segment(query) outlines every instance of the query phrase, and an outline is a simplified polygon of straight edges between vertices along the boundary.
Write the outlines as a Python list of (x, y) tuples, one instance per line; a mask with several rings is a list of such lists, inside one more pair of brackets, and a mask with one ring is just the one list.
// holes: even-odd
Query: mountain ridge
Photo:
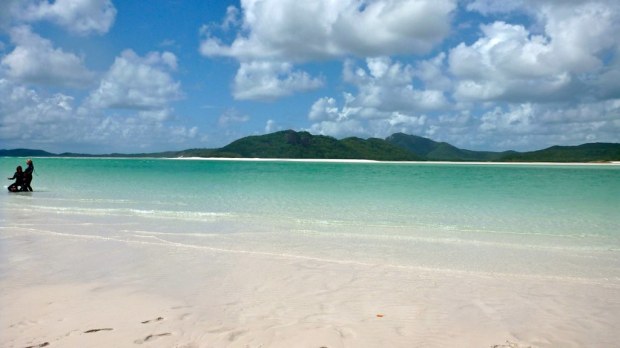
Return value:
[(305, 131), (285, 130), (266, 134), (243, 137), (223, 147), (212, 149), (202, 148), (150, 153), (124, 154), (116, 153), (100, 155), (69, 153), (54, 154), (43, 150), (21, 149), (0, 149), (0, 157), (151, 157), (158, 158), (199, 157), (262, 158), (311, 159), (359, 159), (385, 161), (441, 161), (522, 162), (599, 162), (620, 161), (620, 143), (589, 143), (573, 146), (553, 146), (540, 150), (524, 152), (510, 151), (495, 152), (491, 151), (477, 151), (462, 149), (445, 142), (438, 142), (428, 138), (396, 132), (384, 139), (350, 137), (339, 140), (330, 136), (314, 135)]

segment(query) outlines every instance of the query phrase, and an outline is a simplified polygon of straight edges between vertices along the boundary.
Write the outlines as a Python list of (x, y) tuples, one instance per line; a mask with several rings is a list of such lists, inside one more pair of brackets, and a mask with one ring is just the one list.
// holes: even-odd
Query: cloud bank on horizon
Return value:
[(0, 3), (0, 148), (42, 148), (50, 151), (131, 152), (221, 146), (240, 137), (291, 128), (337, 137), (385, 137), (396, 132), (420, 135), (470, 149), (501, 150), (533, 150), (556, 144), (573, 145), (589, 142), (620, 142), (620, 2), (613, 0), (314, 0), (246, 0), (215, 3), (196, 0), (149, 2), (149, 6), (109, 0), (7, 0)]

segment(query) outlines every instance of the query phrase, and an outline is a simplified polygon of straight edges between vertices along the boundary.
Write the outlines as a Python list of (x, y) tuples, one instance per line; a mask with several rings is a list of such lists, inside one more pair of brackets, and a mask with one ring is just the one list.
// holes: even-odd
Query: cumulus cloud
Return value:
[[(319, 98), (311, 107), (307, 117), (313, 122), (311, 130), (327, 135), (338, 136), (349, 133), (361, 136), (376, 136), (383, 137), (395, 132), (404, 132), (420, 134), (428, 133), (426, 112), (436, 112), (449, 108), (449, 102), (442, 90), (429, 88), (414, 88), (414, 80), (426, 81), (434, 87), (449, 88), (450, 82), (442, 73), (443, 55), (430, 60), (421, 62), (417, 68), (411, 65), (395, 61), (387, 57), (367, 58), (365, 67), (358, 66), (352, 61), (345, 62), (343, 70), (343, 80), (356, 88), (356, 93), (344, 92), (342, 106), (338, 106), (337, 99), (330, 97)], [(434, 82), (433, 77), (439, 79)]]
[(604, 61), (619, 48), (615, 33), (620, 30), (620, 5), (601, 2), (557, 2), (549, 1), (533, 2), (524, 0), (507, 3), (499, 7), (487, 1), (475, 1), (468, 7), (487, 13), (513, 10), (528, 4), (528, 11), (533, 11), (543, 30), (537, 35), (521, 24), (511, 24), (499, 21), (480, 26), (483, 36), (471, 45), (462, 43), (449, 52), (450, 70), (458, 80), (455, 95), (460, 100), (509, 101), (513, 102), (563, 100), (569, 97), (580, 96), (584, 99), (601, 97), (601, 74), (610, 72)]
[(6, 79), (0, 79), (0, 94), (4, 96), (0, 100), (0, 137), (8, 142), (12, 140), (38, 139), (38, 131), (42, 127), (49, 128), (50, 134), (58, 135), (58, 123), (66, 123), (70, 119), (74, 109), (72, 97), (61, 94), (56, 94), (46, 97), (42, 97), (36, 92), (21, 85), (17, 85)]
[(343, 106), (339, 108), (335, 99), (327, 97), (319, 99), (313, 104), (309, 113), (309, 119), (314, 122), (310, 127), (310, 131), (315, 133), (337, 137), (352, 136), (351, 135), (362, 137), (383, 137), (396, 132), (401, 132), (415, 134), (427, 135), (428, 131), (427, 122), (427, 116), (423, 114), (416, 115), (404, 113), (399, 111), (387, 112), (380, 113), (371, 108), (365, 108), (357, 106), (352, 106), (355, 102), (354, 97), (349, 94), (345, 94)]
[(23, 3), (19, 10), (15, 15), (21, 20), (29, 22), (41, 21), (43, 20), (50, 21), (65, 28), (74, 33), (81, 35), (87, 35), (92, 33), (101, 34), (107, 33), (114, 22), (116, 14), (116, 9), (110, 0), (56, 0), (52, 2), (48, 2), (48, 0), (40, 0), (38, 1), (27, 1)]
[(354, 135), (364, 137), (374, 136), (385, 137), (396, 132), (401, 132), (429, 137), (435, 140), (448, 142), (459, 147), (476, 150), (534, 150), (557, 144), (568, 144), (573, 145), (588, 142), (617, 142), (617, 134), (620, 134), (620, 99), (585, 103), (573, 106), (552, 104), (520, 103), (497, 106), (479, 114), (467, 111), (444, 113), (430, 117), (425, 114), (415, 115), (394, 112), (388, 117), (377, 119), (365, 119), (348, 116), (349, 108), (345, 101), (341, 109), (337, 107), (336, 101), (325, 98), (313, 104), (314, 122), (309, 129), (313, 132), (338, 137)]
[[(233, 92), (236, 99), (273, 99), (321, 87), (324, 82), (319, 78), (311, 77), (308, 73), (294, 69), (293, 64), (324, 59), (338, 59), (349, 56), (365, 57), (398, 54), (424, 54), (440, 44), (450, 31), (451, 16), (456, 7), (456, 0), (379, 0), (371, 1), (349, 0), (337, 1), (323, 0), (315, 1), (277, 0), (243, 0), (240, 9), (229, 7), (226, 16), (221, 25), (204, 26), (201, 31), (202, 39), (199, 51), (205, 56), (223, 56), (235, 58), (241, 63), (234, 81)], [(225, 42), (231, 28), (237, 30), (233, 42)]]
[(170, 73), (177, 68), (176, 56), (169, 52), (152, 52), (143, 57), (139, 56), (131, 50), (124, 50), (120, 56), (116, 58), (113, 64), (101, 81), (98, 88), (92, 92), (89, 98), (89, 103), (92, 107), (101, 108), (131, 109), (142, 110), (154, 110), (165, 111), (170, 102), (180, 99), (182, 95), (180, 84), (173, 79)]
[(500, 21), (480, 27), (485, 36), (470, 46), (461, 44), (450, 51), (450, 68), (453, 74), (459, 79), (456, 91), (456, 96), (461, 99), (495, 100), (500, 99), (527, 99), (552, 95), (560, 92), (571, 85), (572, 79), (570, 72), (559, 64), (553, 64), (554, 55), (547, 38), (540, 36), (530, 36), (528, 31), (522, 25), (511, 25)]
[[(517, 93), (507, 88), (514, 86), (509, 83), (500, 84), (494, 74), (504, 73), (508, 76), (539, 80), (548, 79), (553, 73), (564, 74), (565, 66), (539, 66), (537, 61), (518, 60), (524, 58), (511, 51), (505, 58), (517, 60), (482, 66), (468, 63), (474, 61), (490, 64), (488, 59), (463, 57), (463, 61), (446, 63), (448, 55), (441, 53), (433, 58), (410, 65), (384, 57), (366, 59), (366, 66), (358, 66), (352, 61), (346, 62), (343, 69), (343, 79), (356, 89), (355, 93), (345, 92), (340, 101), (332, 97), (323, 97), (313, 103), (308, 113), (308, 118), (312, 123), (309, 130), (317, 133), (340, 137), (353, 135), (384, 137), (396, 132), (401, 132), (430, 137), (436, 140), (447, 141), (461, 147), (475, 149), (502, 149), (531, 150), (555, 144), (572, 144), (590, 141), (616, 141), (620, 130), (620, 99), (596, 100), (564, 100), (542, 103), (535, 96), (524, 102), (510, 100), (500, 101), (497, 95), (482, 99), (483, 94), (477, 94), (475, 103), (462, 103), (457, 99), (463, 97), (462, 87), (466, 81), (486, 81), (488, 87), (494, 82), (506, 92)], [(488, 43), (498, 44), (516, 37), (536, 45), (537, 38), (523, 34), (527, 31), (522, 27), (499, 22), (489, 25), (488, 31), (493, 33)], [(531, 86), (533, 96), (553, 87), (550, 81), (547, 86)], [(502, 49), (488, 49), (489, 55), (498, 54)], [(457, 100), (447, 97), (453, 93)]]
[(45, 94), (0, 77), (0, 94), (4, 96), (0, 101), (0, 139), (8, 146), (36, 148), (42, 148), (52, 151), (66, 151), (66, 148), (79, 146), (84, 151), (100, 151), (104, 148), (108, 151), (127, 151), (134, 152), (139, 148), (165, 147), (185, 143), (200, 136), (197, 128), (178, 125), (168, 125), (160, 119), (140, 112), (125, 114), (108, 113), (82, 105), (73, 97), (61, 93)]
[(439, 91), (450, 91), (453, 87), (453, 81), (447, 76), (446, 69), (446, 54), (442, 52), (436, 56), (436, 57), (418, 62), (415, 70), (415, 74), (424, 84), (426, 88)]
[(366, 58), (367, 69), (356, 67), (349, 61), (345, 63), (344, 74), (344, 80), (354, 85), (358, 91), (355, 104), (366, 108), (370, 107), (380, 112), (409, 111), (436, 110), (447, 106), (447, 101), (442, 91), (428, 88), (420, 89), (414, 87), (413, 80), (416, 75), (416, 71), (413, 66), (391, 61), (389, 57)]
[(357, 117), (361, 110), (361, 108), (352, 106), (355, 101), (355, 96), (345, 92), (344, 97), (345, 102), (343, 107), (339, 109), (336, 99), (329, 97), (324, 97), (319, 99), (312, 105), (308, 116), (310, 120), (315, 121), (345, 121)]
[(485, 113), (480, 117), (478, 125), (481, 136), (506, 149), (515, 148), (530, 148), (532, 143), (551, 145), (556, 144), (579, 144), (587, 142), (612, 142), (617, 141), (617, 135), (620, 131), (620, 99), (587, 103), (572, 106), (553, 106), (529, 103), (515, 104), (503, 107), (497, 107)]
[(311, 77), (308, 73), (298, 70), (294, 70), (292, 64), (266, 61), (255, 61), (248, 63), (242, 63), (236, 74), (234, 82), (233, 93), (234, 97), (241, 100), (248, 99), (262, 100), (263, 99), (273, 99), (289, 95), (301, 91), (306, 91), (318, 88), (323, 85), (322, 79)]
[[(242, 19), (239, 28), (239, 34), (233, 42), (228, 45), (210, 31), (206, 31), (199, 51), (206, 56), (228, 56), (243, 60), (274, 58), (287, 61), (308, 60), (320, 58), (339, 57), (347, 55), (368, 56), (387, 55), (401, 53), (426, 53), (441, 42), (449, 32), (451, 15), (456, 7), (456, 0), (387, 0), (365, 1), (353, 0), (331, 1), (327, 0), (311, 1), (281, 0), (243, 0), (241, 4)], [(225, 23), (233, 23), (231, 15), (230, 9)]]
[(55, 48), (50, 41), (41, 37), (35, 33), (27, 26), (19, 26), (11, 30), (10, 35), (15, 47), (10, 53), (3, 57), (0, 63), (6, 75), (12, 79), (20, 82), (69, 87), (83, 87), (88, 85), (92, 82), (95, 75), (86, 68), (82, 57), (66, 52), (59, 48)]

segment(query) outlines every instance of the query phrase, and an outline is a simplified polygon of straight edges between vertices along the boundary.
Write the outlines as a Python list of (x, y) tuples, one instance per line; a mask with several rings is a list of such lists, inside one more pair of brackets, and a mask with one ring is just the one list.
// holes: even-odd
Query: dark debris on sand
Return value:
[(84, 332), (85, 333), (92, 333), (102, 331), (111, 331), (114, 329), (110, 328), (101, 328), (99, 329), (91, 329)]
[(37, 348), (49, 346), (49, 342), (45, 342), (37, 345), (28, 346), (24, 348)]

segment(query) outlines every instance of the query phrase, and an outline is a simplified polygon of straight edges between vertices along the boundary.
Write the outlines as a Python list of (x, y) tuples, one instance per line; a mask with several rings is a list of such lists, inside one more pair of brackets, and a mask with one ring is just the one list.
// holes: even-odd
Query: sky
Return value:
[(536, 150), (555, 145), (575, 145), (591, 142), (620, 142), (620, 0), (260, 0), (222, 1), (208, 0), (0, 0), (0, 148), (31, 148), (55, 152), (132, 153), (220, 147), (242, 137), (289, 129), (342, 138), (351, 136), (384, 138), (396, 132), (418, 135), (473, 150)]

